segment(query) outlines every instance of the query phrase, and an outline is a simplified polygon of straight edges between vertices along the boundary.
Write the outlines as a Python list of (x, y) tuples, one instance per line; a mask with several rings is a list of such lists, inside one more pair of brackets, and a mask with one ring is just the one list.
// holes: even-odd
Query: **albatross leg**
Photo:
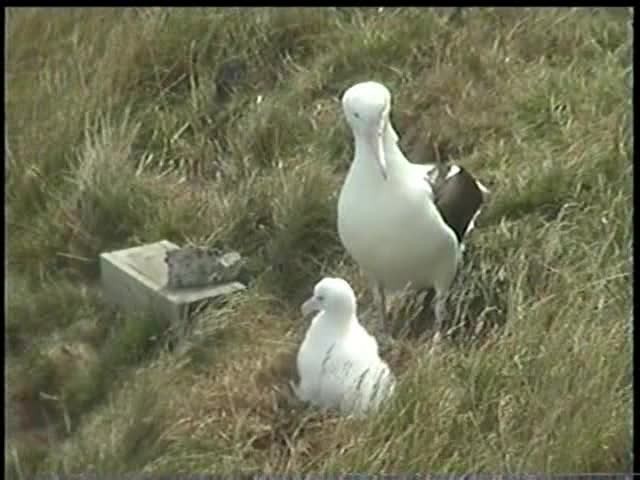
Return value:
[(461, 256), (460, 249), (456, 253), (455, 262), (446, 264), (447, 269), (439, 275), (434, 284), (435, 294), (434, 302), (435, 324), (435, 330), (441, 334), (444, 334), (443, 328), (447, 314), (447, 302), (452, 285), (456, 275), (457, 267), (460, 261)]
[(382, 283), (371, 279), (371, 288), (373, 292), (374, 296), (374, 302), (378, 304), (379, 311), (380, 315), (379, 324), (380, 331), (387, 334), (387, 318), (386, 297)]
[(436, 289), (435, 300), (434, 298), (435, 321), (435, 329), (436, 333), (441, 333), (443, 324), (446, 316), (446, 291)]
[(382, 331), (390, 334), (390, 326), (388, 325), (386, 297), (384, 289), (382, 285), (378, 282), (377, 288), (380, 301), (381, 315), (381, 323)]

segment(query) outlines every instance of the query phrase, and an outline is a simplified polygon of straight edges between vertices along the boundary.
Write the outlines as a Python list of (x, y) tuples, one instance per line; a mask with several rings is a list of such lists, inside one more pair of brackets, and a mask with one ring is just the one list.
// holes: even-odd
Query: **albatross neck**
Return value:
[(325, 308), (324, 313), (329, 320), (326, 325), (329, 326), (333, 330), (343, 332), (347, 330), (357, 321), (356, 314), (356, 306), (349, 304), (341, 304), (339, 305), (334, 305), (329, 308)]
[[(389, 121), (383, 135), (383, 146), (386, 164), (387, 175), (392, 179), (402, 177), (405, 173), (409, 164), (399, 148), (397, 144), (397, 136)], [(355, 148), (354, 165), (358, 170), (362, 170), (367, 173), (371, 172), (382, 181), (383, 179), (378, 165), (374, 165), (372, 159), (376, 157), (377, 152), (373, 151), (371, 144), (361, 135), (355, 135)]]

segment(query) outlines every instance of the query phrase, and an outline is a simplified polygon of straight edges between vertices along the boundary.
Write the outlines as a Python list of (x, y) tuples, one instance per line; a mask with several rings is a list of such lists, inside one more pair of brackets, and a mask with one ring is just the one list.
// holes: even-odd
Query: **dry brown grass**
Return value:
[[(366, 9), (10, 9), (7, 22), (7, 209), (8, 231), (6, 356), (10, 405), (19, 420), (4, 452), (11, 478), (29, 478), (33, 473), (212, 472), (618, 472), (631, 470), (631, 101), (631, 43), (627, 9), (467, 9), (451, 19), (445, 9)], [(284, 385), (305, 326), (297, 307), (321, 275), (341, 275), (355, 287), (363, 311), (371, 304), (365, 280), (339, 244), (335, 224), (336, 197), (352, 156), (350, 135), (342, 119), (338, 98), (347, 86), (367, 78), (382, 81), (394, 92), (393, 119), (412, 160), (449, 157), (475, 172), (494, 192), (469, 242), (465, 265), (453, 298), (459, 327), (452, 340), (436, 349), (413, 339), (401, 340), (384, 353), (400, 380), (397, 396), (380, 413), (367, 420), (342, 419), (305, 408), (291, 398)], [(149, 315), (119, 316), (104, 308), (97, 285), (98, 252), (164, 239), (238, 249), (249, 258), (250, 288), (219, 309), (207, 310), (192, 327), (176, 333)], [(216, 92), (221, 68), (229, 59), (244, 65), (231, 92)], [(419, 296), (395, 308), (398, 321), (425, 317)]]

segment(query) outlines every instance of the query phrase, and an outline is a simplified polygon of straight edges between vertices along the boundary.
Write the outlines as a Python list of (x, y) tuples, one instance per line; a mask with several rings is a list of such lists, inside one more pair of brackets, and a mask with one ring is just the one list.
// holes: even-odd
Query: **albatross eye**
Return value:
[(317, 301), (322, 302), (324, 301), (324, 296), (320, 295), (319, 295), (316, 297)]
[(360, 114), (357, 112), (353, 112), (354, 117), (358, 119), (360, 118)]

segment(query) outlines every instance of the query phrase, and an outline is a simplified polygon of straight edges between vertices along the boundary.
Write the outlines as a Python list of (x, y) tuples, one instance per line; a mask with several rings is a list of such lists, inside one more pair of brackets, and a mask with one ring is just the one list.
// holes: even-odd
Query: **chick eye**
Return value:
[(319, 302), (323, 302), (324, 300), (324, 296), (321, 295), (316, 297)]
[(360, 114), (356, 112), (353, 113), (353, 114), (355, 118), (359, 119), (360, 118)]

